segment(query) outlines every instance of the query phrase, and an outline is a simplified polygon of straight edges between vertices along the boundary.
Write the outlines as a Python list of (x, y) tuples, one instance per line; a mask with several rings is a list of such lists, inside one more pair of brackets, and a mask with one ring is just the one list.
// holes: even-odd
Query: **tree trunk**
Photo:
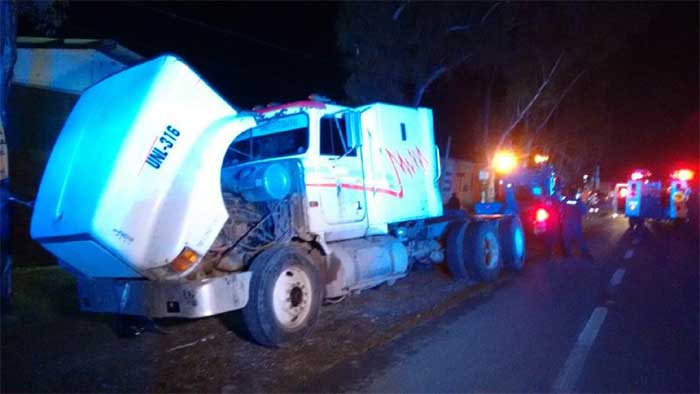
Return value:
[(0, 269), (0, 294), (3, 306), (9, 306), (11, 290), (11, 265), (8, 252), (9, 242), (9, 164), (7, 143), (8, 125), (7, 109), (9, 92), (13, 70), (16, 60), (16, 21), (15, 2), (11, 0), (0, 1)]

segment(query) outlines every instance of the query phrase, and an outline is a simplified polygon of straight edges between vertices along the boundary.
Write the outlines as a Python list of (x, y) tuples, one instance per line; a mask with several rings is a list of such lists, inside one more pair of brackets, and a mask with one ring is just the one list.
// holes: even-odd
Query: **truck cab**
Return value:
[(388, 223), (440, 216), (442, 212), (441, 197), (435, 187), (439, 174), (438, 154), (433, 137), (431, 110), (424, 108), (409, 108), (380, 103), (354, 108), (345, 107), (317, 101), (301, 101), (257, 110), (259, 125), (241, 133), (231, 145), (225, 158), (223, 174), (251, 165), (263, 165), (283, 158), (300, 160), (309, 216), (309, 230), (325, 242), (329, 242), (369, 235), (386, 234)]

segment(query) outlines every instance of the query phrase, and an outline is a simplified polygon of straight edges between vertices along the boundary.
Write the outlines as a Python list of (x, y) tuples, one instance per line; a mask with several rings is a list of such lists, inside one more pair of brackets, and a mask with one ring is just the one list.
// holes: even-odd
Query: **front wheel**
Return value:
[(279, 347), (300, 340), (310, 331), (318, 318), (322, 295), (319, 271), (308, 256), (302, 249), (291, 246), (275, 246), (260, 253), (254, 260), (250, 268), (252, 274), (249, 292), (249, 300), (242, 312), (245, 324), (254, 340), (264, 346)]

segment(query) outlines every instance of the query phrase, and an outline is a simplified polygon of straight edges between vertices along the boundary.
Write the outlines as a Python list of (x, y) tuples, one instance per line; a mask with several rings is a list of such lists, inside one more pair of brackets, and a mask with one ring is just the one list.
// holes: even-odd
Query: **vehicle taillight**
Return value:
[(542, 222), (546, 221), (549, 217), (549, 214), (546, 209), (542, 208), (537, 209), (535, 217), (535, 218), (537, 222)]

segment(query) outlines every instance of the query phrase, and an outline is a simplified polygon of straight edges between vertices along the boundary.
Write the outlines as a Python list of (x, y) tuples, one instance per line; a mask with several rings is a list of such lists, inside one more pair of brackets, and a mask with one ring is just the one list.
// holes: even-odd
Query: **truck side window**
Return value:
[(406, 127), (404, 123), (402, 123), (400, 124), (401, 132), (402, 141), (406, 141), (407, 137), (406, 136)]
[(348, 132), (344, 118), (331, 115), (321, 117), (320, 132), (320, 155), (339, 156), (345, 155), (348, 156), (356, 156), (356, 151), (349, 146)]

